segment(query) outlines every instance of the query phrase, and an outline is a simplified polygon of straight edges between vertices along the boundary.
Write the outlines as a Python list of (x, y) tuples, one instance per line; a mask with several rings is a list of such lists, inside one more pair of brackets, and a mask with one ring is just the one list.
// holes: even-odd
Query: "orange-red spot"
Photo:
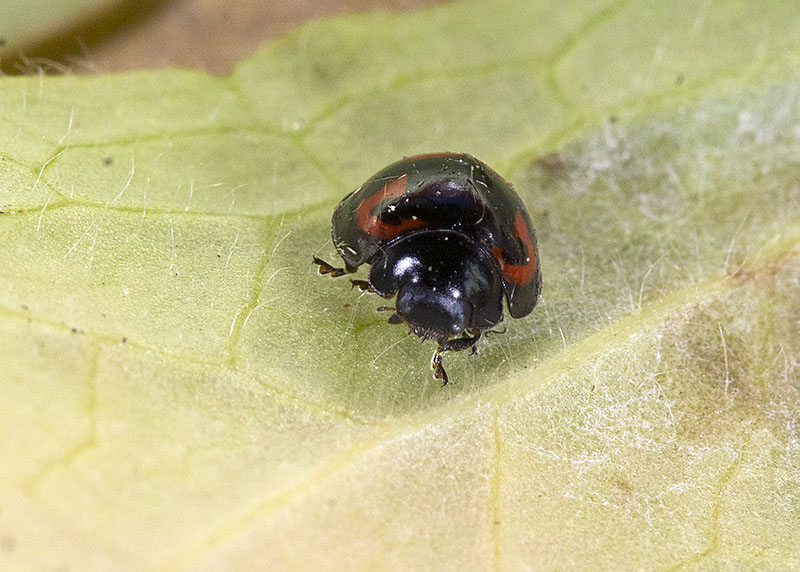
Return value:
[(408, 218), (402, 219), (399, 224), (393, 224), (382, 221), (378, 215), (373, 214), (373, 209), (383, 200), (401, 197), (407, 187), (407, 173), (396, 179), (388, 182), (382, 188), (366, 198), (359, 205), (355, 214), (356, 224), (362, 232), (374, 239), (381, 240), (390, 240), (404, 232), (425, 226), (426, 222), (422, 219)]
[(516, 236), (523, 244), (525, 248), (525, 263), (518, 265), (508, 263), (504, 260), (502, 249), (495, 247), (492, 248), (492, 253), (498, 263), (502, 275), (506, 281), (522, 285), (529, 283), (535, 277), (536, 267), (536, 255), (528, 227), (524, 220), (520, 211), (517, 211), (514, 221), (514, 228)]

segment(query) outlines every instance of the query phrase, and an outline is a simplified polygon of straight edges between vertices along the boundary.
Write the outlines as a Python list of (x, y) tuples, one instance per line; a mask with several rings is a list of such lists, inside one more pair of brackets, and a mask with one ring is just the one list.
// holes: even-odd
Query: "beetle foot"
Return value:
[(376, 291), (370, 286), (369, 282), (364, 280), (350, 279), (352, 289), (353, 288), (357, 287), (363, 292), (370, 292), (374, 293)]
[(431, 366), (434, 371), (433, 375), (434, 379), (442, 379), (442, 387), (448, 385), (449, 379), (442, 364), (442, 346), (438, 346), (435, 350), (431, 360)]
[(330, 274), (332, 278), (339, 277), (344, 275), (348, 273), (347, 269), (334, 267), (330, 264), (323, 260), (313, 255), (313, 263), (319, 266), (318, 271), (321, 275)]

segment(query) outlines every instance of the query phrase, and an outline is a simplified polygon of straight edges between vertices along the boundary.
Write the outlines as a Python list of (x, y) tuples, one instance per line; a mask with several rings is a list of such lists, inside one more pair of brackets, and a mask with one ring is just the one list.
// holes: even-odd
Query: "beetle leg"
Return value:
[(368, 281), (362, 280), (351, 279), (350, 281), (353, 288), (357, 287), (363, 292), (368, 292), (375, 293), (375, 291), (370, 285)]
[(344, 268), (340, 268), (334, 267), (330, 264), (323, 260), (313, 255), (313, 263), (319, 266), (318, 270), (321, 275), (330, 274), (332, 278), (339, 277), (351, 272)]
[(443, 379), (443, 386), (448, 385), (449, 379), (442, 364), (442, 358), (444, 353), (450, 351), (450, 352), (461, 351), (471, 348), (472, 355), (476, 352), (475, 345), (481, 336), (480, 330), (468, 330), (463, 337), (444, 341), (440, 340), (434, 352), (431, 362), (431, 366), (434, 371), (433, 377), (436, 379)]
[[(451, 351), (462, 351), (471, 348), (474, 350), (474, 346), (481, 337), (481, 332), (478, 330), (470, 330), (462, 337), (439, 343), (439, 348), (442, 352)], [(471, 338), (469, 334), (473, 334)]]
[(442, 346), (437, 346), (433, 354), (431, 362), (431, 366), (434, 371), (433, 375), (434, 379), (442, 379), (442, 387), (448, 385), (449, 379), (442, 364)]
[(396, 308), (388, 306), (381, 306), (377, 308), (376, 307), (376, 311), (381, 312), (390, 311), (394, 312), (390, 317), (388, 321), (389, 324), (402, 324), (403, 320), (396, 312)]
[(504, 326), (502, 330), (498, 329), (493, 329), (487, 330), (486, 334), (499, 335), (503, 335), (507, 333), (507, 327)]

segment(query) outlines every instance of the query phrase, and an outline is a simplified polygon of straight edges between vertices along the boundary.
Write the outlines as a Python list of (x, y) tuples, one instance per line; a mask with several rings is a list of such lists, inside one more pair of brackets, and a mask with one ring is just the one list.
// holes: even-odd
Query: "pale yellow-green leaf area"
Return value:
[[(176, 69), (97, 77), (0, 77), (0, 570), (160, 571), (401, 570), (788, 570), (800, 568), (800, 39), (800, 14), (792, 2), (687, 2), (675, 11), (644, 1), (580, 3), (465, 0), (419, 12), (348, 17), (305, 25), (243, 62), (225, 79)], [(534, 313), (484, 336), (476, 354), (444, 357), (453, 384), (444, 388), (430, 376), (431, 343), (422, 344), (375, 309), (391, 303), (316, 273), (312, 255), (336, 261), (330, 237), (330, 213), (340, 199), (385, 164), (408, 154), (447, 150), (474, 153), (510, 179), (527, 205), (538, 235), (545, 289)]]

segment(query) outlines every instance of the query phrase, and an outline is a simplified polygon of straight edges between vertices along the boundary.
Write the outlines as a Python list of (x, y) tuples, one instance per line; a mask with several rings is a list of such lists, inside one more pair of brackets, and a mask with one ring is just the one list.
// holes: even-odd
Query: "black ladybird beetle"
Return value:
[(510, 184), (486, 164), (468, 154), (442, 153), (408, 157), (384, 168), (343, 199), (333, 212), (332, 237), (335, 248), (345, 263), (345, 268), (337, 268), (318, 258), (312, 258), (321, 273), (336, 277), (355, 272), (364, 262), (370, 265), (368, 280), (351, 280), (353, 285), (387, 299), (396, 296), (396, 307), (378, 309), (394, 311), (388, 323), (406, 323), (412, 332), (424, 340), (433, 338), (438, 344), (432, 359), (433, 377), (448, 384), (448, 377), (442, 364), (442, 353), (473, 348), (483, 332), (503, 320), (502, 300), (505, 295), (510, 315), (515, 318), (526, 316), (535, 306), (542, 285), (536, 239), (526, 208)]

